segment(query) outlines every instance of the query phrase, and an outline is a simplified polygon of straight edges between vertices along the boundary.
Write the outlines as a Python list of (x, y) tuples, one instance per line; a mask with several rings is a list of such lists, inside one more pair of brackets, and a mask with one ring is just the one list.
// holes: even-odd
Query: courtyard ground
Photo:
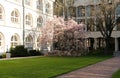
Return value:
[[(55, 78), (112, 78), (113, 73), (114, 73), (118, 70), (120, 69), (120, 57), (115, 57), (110, 59), (109, 59), (105, 61), (97, 63), (98, 64), (91, 65), (87, 67), (80, 69), (74, 71), (67, 74), (62, 75)], [(118, 76), (117, 78), (119, 78)]]
[(0, 78), (54, 78), (59, 75), (67, 73), (75, 70), (78, 69), (94, 64), (98, 62), (100, 62), (109, 58), (111, 58), (111, 56), (91, 56), (75, 57), (44, 57), (38, 56), (40, 57), (25, 57), (15, 58), (1, 59), (0, 62)]

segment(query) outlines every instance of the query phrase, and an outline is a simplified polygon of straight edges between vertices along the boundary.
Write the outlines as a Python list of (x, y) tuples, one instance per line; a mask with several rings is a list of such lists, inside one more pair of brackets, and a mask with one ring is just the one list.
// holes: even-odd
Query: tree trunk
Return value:
[(110, 54), (111, 52), (110, 53), (111, 49), (110, 50), (111, 44), (110, 43), (111, 37), (107, 37), (106, 36), (105, 41), (106, 44), (104, 53), (106, 54)]

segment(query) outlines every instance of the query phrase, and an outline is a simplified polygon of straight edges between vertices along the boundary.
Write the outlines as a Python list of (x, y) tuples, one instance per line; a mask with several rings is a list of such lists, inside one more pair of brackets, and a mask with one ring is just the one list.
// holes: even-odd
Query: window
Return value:
[(31, 0), (25, 0), (25, 4), (30, 6), (31, 5), (31, 1), (30, 3)]
[(91, 7), (89, 4), (87, 7), (86, 5), (86, 16), (90, 17), (91, 15), (91, 10), (92, 12)]
[(27, 25), (31, 26), (32, 24), (32, 19), (30, 15), (26, 15), (25, 20), (26, 18), (26, 25)]
[(26, 42), (31, 43), (33, 40), (31, 35), (30, 35), (26, 38)]
[(120, 14), (120, 6), (119, 4), (115, 10), (116, 15), (119, 16)]
[(19, 36), (13, 35), (11, 38), (11, 47), (13, 47), (13, 48), (19, 44), (18, 37)]
[(11, 21), (14, 23), (18, 23), (19, 19), (18, 21), (19, 17), (19, 15), (17, 11), (13, 10), (15, 11), (12, 11), (11, 16)]
[(38, 0), (36, 3), (37, 5), (37, 9), (42, 10), (43, 8), (42, 0)]
[(0, 46), (2, 46), (2, 36), (0, 34)]
[(4, 37), (2, 33), (0, 33), (0, 47), (3, 46), (4, 46)]
[(95, 14), (95, 9), (94, 5), (91, 5), (91, 16), (94, 16)]
[(28, 35), (25, 40), (26, 44), (26, 47), (32, 48), (33, 46), (33, 39), (31, 35)]
[(48, 2), (46, 5), (46, 13), (50, 13), (50, 4)]
[(39, 17), (37, 20), (37, 27), (41, 27), (43, 25), (43, 21), (42, 17)]
[(85, 15), (85, 7), (84, 6), (80, 6), (79, 8), (78, 6), (78, 13), (79, 15), (77, 16), (84, 17)]
[(1, 7), (0, 8), (0, 19), (3, 19), (3, 11)]
[(39, 49), (40, 51), (41, 46), (40, 39), (40, 35), (37, 40), (37, 49)]

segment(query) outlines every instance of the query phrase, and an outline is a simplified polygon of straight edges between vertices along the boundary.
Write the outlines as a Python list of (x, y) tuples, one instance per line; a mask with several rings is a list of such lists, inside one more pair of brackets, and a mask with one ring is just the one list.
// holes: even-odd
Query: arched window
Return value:
[(18, 23), (19, 21), (19, 14), (15, 9), (13, 12), (12, 10), (11, 17), (11, 21), (14, 23)]
[(27, 25), (31, 26), (32, 24), (32, 17), (30, 15), (26, 15), (25, 20), (26, 18), (26, 25)]
[(26, 47), (29, 48), (33, 48), (33, 39), (31, 35), (28, 35), (25, 40), (26, 43)]
[(50, 7), (51, 7), (49, 3), (47, 3), (46, 6), (46, 13), (50, 13)]
[(43, 25), (43, 21), (42, 17), (38, 17), (37, 20), (37, 27), (41, 27)]
[(17, 35), (13, 35), (11, 38), (11, 47), (15, 47), (15, 46), (19, 45), (19, 37)]
[(37, 38), (37, 49), (39, 49), (40, 51), (41, 47), (40, 36)]
[(43, 8), (43, 5), (42, 0), (37, 0), (36, 5), (37, 3), (37, 7), (36, 8), (40, 10), (44, 9)]
[(2, 38), (0, 34), (0, 47), (2, 44)]
[(3, 10), (0, 6), (0, 19), (3, 19)]
[(4, 41), (3, 36), (0, 32), (0, 46), (2, 46)]

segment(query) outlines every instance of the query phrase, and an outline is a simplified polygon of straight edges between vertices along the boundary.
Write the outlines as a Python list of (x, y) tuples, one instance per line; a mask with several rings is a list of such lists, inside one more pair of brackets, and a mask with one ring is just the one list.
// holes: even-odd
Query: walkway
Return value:
[(42, 57), (44, 56), (30, 56), (26, 57), (20, 57), (8, 58), (1, 58), (0, 60), (8, 60), (19, 59), (32, 58)]
[(55, 77), (58, 78), (111, 78), (111, 75), (119, 69), (120, 69), (120, 57), (115, 57), (110, 59), (109, 59), (105, 61), (101, 62), (98, 63), (84, 68), (76, 70), (76, 71), (71, 72), (67, 74), (65, 74), (61, 76)]

